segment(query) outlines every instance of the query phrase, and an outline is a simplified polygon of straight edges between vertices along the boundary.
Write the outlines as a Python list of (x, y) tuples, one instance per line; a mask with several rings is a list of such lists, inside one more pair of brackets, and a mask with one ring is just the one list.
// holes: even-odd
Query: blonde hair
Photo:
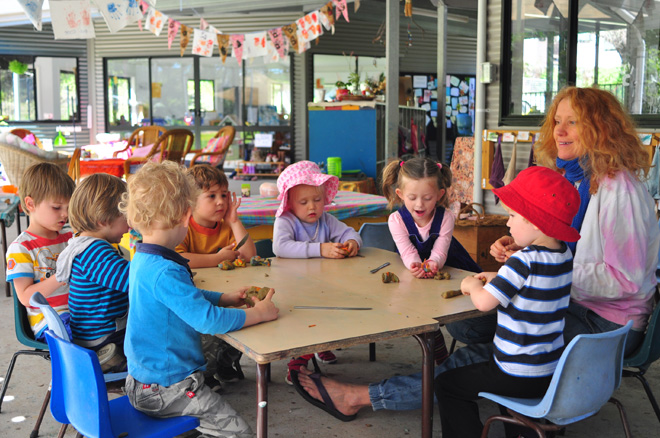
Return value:
[(25, 204), (25, 198), (29, 196), (33, 199), (35, 206), (48, 199), (69, 201), (75, 188), (75, 183), (62, 168), (52, 163), (45, 162), (43, 163), (35, 164), (26, 169), (19, 186), (19, 191), (21, 206), (26, 214), (30, 214)]
[(224, 172), (219, 169), (208, 164), (198, 164), (189, 169), (188, 171), (193, 177), (198, 187), (203, 190), (208, 190), (216, 184), (221, 187), (228, 187), (228, 180)]
[(148, 235), (155, 229), (171, 229), (178, 225), (189, 210), (194, 209), (199, 190), (193, 178), (182, 165), (169, 161), (159, 163), (147, 162), (128, 182), (128, 192), (123, 195), (118, 209), (126, 214), (129, 225), (143, 234)]
[(383, 170), (381, 185), (383, 193), (388, 201), (388, 206), (391, 210), (395, 205), (400, 204), (400, 200), (396, 193), (396, 188), (402, 188), (404, 178), (412, 180), (420, 180), (426, 178), (430, 178), (435, 179), (439, 190), (445, 190), (444, 194), (439, 201), (437, 205), (447, 207), (448, 193), (452, 180), (452, 173), (448, 166), (439, 163), (429, 158), (424, 158), (417, 157), (404, 161), (396, 159), (391, 160)]
[(556, 170), (557, 147), (554, 138), (555, 117), (559, 103), (568, 98), (577, 118), (577, 127), (586, 160), (580, 160), (585, 172), (590, 176), (590, 194), (596, 194), (600, 180), (604, 177), (612, 177), (621, 170), (627, 170), (636, 178), (640, 178), (640, 170), (645, 176), (650, 168), (648, 153), (643, 147), (632, 119), (614, 95), (606, 91), (595, 88), (564, 87), (554, 98), (540, 131), (541, 140), (535, 147), (534, 154), (538, 164)]
[(114, 176), (103, 173), (97, 173), (89, 176), (79, 183), (72, 195), (69, 207), (69, 218), (71, 226), (78, 232), (89, 231), (97, 231), (100, 225), (108, 225), (122, 214), (119, 210), (118, 205), (127, 189), (125, 182)]

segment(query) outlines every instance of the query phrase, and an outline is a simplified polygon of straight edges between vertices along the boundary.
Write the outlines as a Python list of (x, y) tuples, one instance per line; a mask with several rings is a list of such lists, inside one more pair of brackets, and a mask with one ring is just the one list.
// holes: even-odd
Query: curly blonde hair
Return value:
[(150, 235), (152, 230), (161, 229), (171, 229), (180, 223), (188, 211), (194, 209), (199, 191), (194, 179), (182, 165), (169, 161), (159, 163), (147, 162), (128, 182), (128, 192), (123, 195), (118, 208), (126, 215), (129, 225), (144, 235)]
[(92, 231), (97, 231), (101, 225), (108, 225), (123, 214), (119, 211), (118, 205), (127, 189), (125, 182), (115, 176), (103, 173), (97, 173), (87, 177), (80, 182), (74, 191), (69, 204), (69, 220), (71, 225), (77, 232)]
[(597, 88), (580, 88), (571, 86), (563, 88), (554, 98), (540, 131), (540, 139), (535, 148), (534, 153), (537, 164), (557, 170), (556, 161), (558, 152), (554, 138), (555, 116), (560, 102), (568, 98), (577, 118), (577, 128), (586, 159), (581, 162), (586, 174), (590, 175), (590, 193), (595, 194), (603, 177), (612, 177), (621, 170), (627, 170), (636, 178), (646, 175), (650, 167), (648, 153), (644, 148), (637, 134), (634, 122), (615, 96), (608, 92)]

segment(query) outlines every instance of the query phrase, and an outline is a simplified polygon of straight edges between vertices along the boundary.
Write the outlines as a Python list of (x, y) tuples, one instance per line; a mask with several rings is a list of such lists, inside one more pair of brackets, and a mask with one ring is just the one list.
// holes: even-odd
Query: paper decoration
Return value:
[(181, 24), (177, 21), (170, 18), (168, 24), (168, 49), (172, 49), (171, 48), (172, 43), (176, 36), (179, 30)]
[(185, 50), (189, 43), (190, 39), (190, 35), (193, 29), (181, 23), (180, 28), (180, 52), (182, 57), (185, 51)]
[(284, 47), (284, 42), (281, 28), (276, 28), (268, 31), (270, 38), (271, 43), (277, 52), (279, 56), (283, 58), (286, 53)]
[(19, 4), (26, 14), (30, 20), (37, 31), (42, 31), (42, 8), (44, 0), (18, 0)]
[(296, 22), (298, 30), (299, 43), (306, 43), (314, 40), (323, 34), (323, 32), (319, 17), (320, 13), (319, 11), (314, 11), (297, 20)]
[(267, 31), (259, 32), (245, 34), (243, 58), (246, 59), (250, 58), (266, 56), (268, 52), (266, 44), (267, 40)]
[(58, 7), (51, 9), (51, 17), (55, 39), (87, 39), (96, 37), (91, 19), (90, 4), (89, 0), (76, 0), (74, 1), (57, 1)]
[(211, 32), (205, 31), (198, 29), (194, 29), (194, 33), (192, 53), (198, 55), (207, 57), (211, 57), (212, 55), (216, 39), (215, 35)]
[(332, 34), (334, 34), (335, 28), (334, 26), (335, 22), (335, 17), (333, 13), (333, 6), (332, 1), (330, 1), (320, 9), (320, 19), (322, 23), (326, 30), (331, 30)]
[(95, 5), (103, 17), (111, 33), (115, 33), (132, 23), (142, 18), (142, 14), (137, 0), (94, 0)]
[(206, 30), (208, 26), (208, 22), (203, 18), (200, 18), (200, 27), (202, 31)]
[(348, 22), (349, 22), (348, 12), (347, 7), (346, 0), (332, 0), (335, 7), (335, 19), (339, 19), (340, 15), (343, 15), (344, 19)]
[(209, 25), (207, 29), (208, 31), (213, 33), (216, 34), (220, 33), (220, 31), (218, 29), (211, 25)]
[(241, 34), (234, 34), (230, 36), (232, 48), (232, 54), (238, 61), (239, 65), (243, 64), (242, 63), (243, 49), (245, 35)]
[(297, 25), (295, 22), (288, 25), (282, 27), (282, 31), (287, 37), (289, 41), (291, 46), (295, 52), (298, 52), (299, 41), (297, 35)]
[(147, 16), (146, 22), (146, 26), (147, 30), (151, 31), (154, 35), (159, 36), (164, 26), (168, 19), (168, 17), (155, 9), (151, 8)]
[(218, 34), (216, 35), (219, 48), (219, 53), (222, 59), (224, 65), (227, 55), (228, 57), (229, 51), (230, 39), (230, 35)]

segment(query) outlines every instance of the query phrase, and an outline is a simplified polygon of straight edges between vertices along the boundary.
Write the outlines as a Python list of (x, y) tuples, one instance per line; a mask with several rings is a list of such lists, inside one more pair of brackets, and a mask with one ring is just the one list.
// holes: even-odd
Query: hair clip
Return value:
[(400, 162), (400, 167), (403, 167), (404, 163), (404, 162), (402, 159)]
[(442, 163), (438, 162), (437, 164), (440, 169), (442, 169), (443, 165), (442, 167)]

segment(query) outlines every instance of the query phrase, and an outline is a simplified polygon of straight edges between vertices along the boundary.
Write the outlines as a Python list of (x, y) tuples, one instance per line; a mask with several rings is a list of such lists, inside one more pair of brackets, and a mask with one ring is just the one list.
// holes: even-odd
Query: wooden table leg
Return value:
[(269, 364), (257, 364), (256, 376), (257, 390), (257, 432), (256, 434), (257, 438), (267, 438), (267, 431), (268, 397), (267, 381)]
[(434, 345), (435, 341), (433, 332), (414, 336), (418, 341), (422, 349), (423, 356), (422, 375), (422, 438), (432, 438), (433, 422), (434, 392), (434, 368), (433, 359)]

